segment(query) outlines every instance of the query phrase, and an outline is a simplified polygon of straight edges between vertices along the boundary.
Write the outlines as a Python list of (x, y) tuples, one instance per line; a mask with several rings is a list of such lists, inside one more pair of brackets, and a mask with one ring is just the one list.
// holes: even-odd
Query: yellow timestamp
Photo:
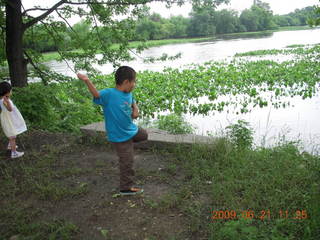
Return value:
[(292, 211), (288, 210), (282, 210), (282, 209), (278, 211), (264, 210), (257, 211), (249, 210), (238, 211), (234, 210), (215, 210), (211, 211), (211, 220), (226, 220), (247, 219), (269, 220), (271, 219), (288, 219), (303, 220), (308, 218), (309, 217), (307, 211), (308, 210), (296, 210)]

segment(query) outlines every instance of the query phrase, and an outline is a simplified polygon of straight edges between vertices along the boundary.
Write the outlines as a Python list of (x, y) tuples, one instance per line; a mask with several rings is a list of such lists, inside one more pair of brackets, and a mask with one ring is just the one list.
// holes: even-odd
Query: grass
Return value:
[(223, 34), (217, 35), (217, 37), (222, 36), (228, 37), (229, 36), (239, 37), (244, 36), (248, 36), (252, 35), (252, 36), (264, 34), (276, 32), (285, 31), (293, 31), (304, 30), (313, 29), (309, 26), (290, 26), (288, 27), (280, 27), (276, 29), (260, 31), (250, 32), (231, 33), (227, 34)]
[[(183, 233), (198, 239), (288, 239), (318, 239), (320, 226), (319, 204), (320, 157), (299, 152), (293, 143), (282, 143), (272, 148), (251, 148), (252, 141), (243, 141), (244, 137), (251, 136), (252, 132), (244, 130), (249, 126), (238, 122), (225, 137), (216, 139), (211, 144), (203, 145), (196, 144), (191, 146), (179, 145), (171, 150), (159, 149), (159, 155), (167, 160), (162, 172), (140, 169), (137, 175), (143, 184), (148, 184), (151, 177), (160, 183), (169, 185), (175, 182), (175, 188), (156, 199), (145, 196), (143, 201), (132, 199), (130, 208), (138, 208), (145, 213), (151, 211), (152, 215), (180, 213), (187, 219), (187, 226)], [(56, 144), (39, 152), (29, 153), (24, 160), (16, 164), (2, 159), (0, 163), (1, 180), (0, 191), (0, 200), (3, 206), (0, 210), (0, 239), (7, 239), (12, 236), (22, 236), (26, 239), (73, 239), (79, 230), (78, 226), (65, 219), (53, 219), (49, 221), (38, 221), (49, 213), (45, 206), (64, 201), (71, 205), (75, 199), (85, 200), (93, 187), (84, 180), (68, 184), (71, 179), (88, 179), (96, 174), (94, 169), (77, 167), (71, 162), (64, 166), (60, 160), (60, 154), (66, 154), (68, 149), (81, 149), (82, 145), (76, 141), (67, 146)], [(28, 203), (32, 199), (38, 203), (37, 208), (32, 208)], [(94, 142), (87, 142), (87, 146), (96, 146)], [(99, 200), (91, 207), (96, 208), (99, 204)], [(174, 239), (185, 239), (185, 235), (180, 236)], [(112, 207), (118, 202), (114, 198)], [(101, 167), (99, 160), (96, 167)], [(21, 198), (25, 199), (22, 203)]]
[(305, 25), (307, 26), (292, 26), (284, 27), (280, 27), (275, 31), (289, 31), (304, 30), (313, 29), (315, 28), (308, 26), (310, 25)]
[[(31, 215), (26, 215), (25, 210), (13, 205), (9, 208), (5, 209), (1, 209), (0, 213), (1, 215), (10, 216), (10, 218), (4, 218), (10, 224), (3, 224), (0, 239), (10, 239), (2, 237), (11, 236), (10, 240), (11, 239), (30, 239), (34, 240), (53, 239), (61, 239), (66, 240), (72, 238), (73, 234), (77, 232), (77, 228), (75, 225), (62, 220), (54, 220), (50, 222), (32, 223), (29, 221), (35, 216)], [(19, 234), (11, 235), (10, 232), (14, 232), (18, 229)]]
[[(146, 46), (151, 47), (160, 46), (168, 44), (178, 44), (194, 42), (200, 42), (210, 40), (212, 40), (212, 37), (201, 37), (197, 38), (189, 38), (171, 39), (154, 40), (150, 40), (146, 41)], [(135, 48), (142, 44), (140, 43), (142, 42), (132, 41), (134, 42), (130, 42), (129, 46), (132, 48)]]
[[(79, 183), (78, 185), (71, 187), (64, 186), (56, 180), (61, 177), (76, 176), (81, 172), (77, 169), (71, 167), (67, 169), (62, 169), (51, 171), (47, 170), (55, 166), (56, 157), (56, 153), (47, 149), (48, 152), (45, 154), (29, 153), (27, 159), (31, 161), (33, 165), (27, 164), (12, 165), (10, 162), (3, 162), (1, 166), (2, 173), (4, 177), (4, 181), (2, 183), (2, 187), (5, 191), (0, 192), (0, 197), (5, 197), (14, 196), (22, 192), (26, 194), (35, 194), (39, 199), (52, 201), (58, 201), (68, 196), (71, 197), (75, 197), (87, 193), (87, 183)], [(88, 173), (82, 170), (81, 173)], [(19, 184), (16, 183), (17, 179), (19, 180)]]
[(42, 56), (43, 62), (47, 62), (49, 61), (56, 60), (60, 59), (60, 56), (58, 52), (45, 52), (47, 53), (43, 53)]
[[(0, 200), (3, 204), (0, 210), (0, 239), (9, 239), (9, 237), (16, 237), (12, 239), (30, 239), (34, 240), (51, 239), (71, 239), (78, 230), (75, 225), (62, 219), (53, 219), (50, 221), (34, 221), (48, 213), (40, 202), (49, 202), (53, 203), (65, 199), (69, 199), (81, 196), (87, 193), (88, 187), (86, 183), (80, 183), (74, 186), (64, 186), (58, 179), (77, 175), (88, 172), (72, 166), (69, 168), (62, 169), (57, 166), (58, 155), (63, 149), (61, 145), (53, 147), (42, 146), (43, 152), (29, 152), (27, 156), (24, 156), (24, 161), (17, 164), (1, 158), (0, 165), (0, 171), (1, 187)], [(38, 208), (29, 208), (30, 196), (38, 202)], [(21, 196), (25, 201), (20, 201)]]
[[(319, 173), (320, 167), (319, 162), (320, 158), (305, 153), (300, 154), (295, 146), (289, 142), (271, 149), (241, 150), (232, 146), (224, 138), (209, 146), (197, 145), (187, 149), (183, 148), (176, 150), (177, 163), (183, 166), (190, 180), (186, 184), (193, 194), (181, 202), (181, 196), (176, 198), (171, 196), (169, 200), (173, 203), (180, 203), (179, 208), (189, 214), (192, 228), (196, 231), (203, 231), (208, 239), (315, 239), (319, 236), (320, 222), (319, 207), (317, 203), (320, 199), (319, 190)], [(198, 199), (205, 194), (210, 202), (201, 203)], [(237, 218), (228, 217), (226, 212), (236, 212)], [(270, 218), (265, 214), (270, 212)], [(222, 210), (223, 214), (217, 215)], [(177, 196), (182, 194), (177, 192)]]
[(203, 239), (249, 239), (317, 239), (320, 235), (320, 217), (319, 213), (320, 207), (318, 203), (320, 199), (319, 183), (320, 177), (320, 156), (314, 156), (305, 152), (300, 153), (294, 142), (282, 142), (272, 148), (252, 148), (252, 131), (245, 121), (238, 121), (238, 123), (228, 127), (227, 137), (216, 139), (209, 145), (178, 146), (172, 153), (174, 157), (172, 162), (168, 165), (180, 166), (185, 174), (180, 187), (174, 192), (165, 194), (159, 202), (150, 201), (149, 206), (163, 211), (177, 209), (189, 218), (189, 231), (194, 235), (199, 236)]

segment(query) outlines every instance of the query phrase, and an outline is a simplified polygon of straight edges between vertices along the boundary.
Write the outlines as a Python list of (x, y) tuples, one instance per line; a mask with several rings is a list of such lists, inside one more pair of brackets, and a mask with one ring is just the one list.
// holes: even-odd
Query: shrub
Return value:
[(238, 120), (237, 123), (229, 125), (226, 129), (227, 131), (227, 135), (236, 148), (241, 149), (248, 149), (252, 148), (253, 140), (253, 130), (250, 128), (249, 123), (243, 120)]
[(20, 88), (14, 89), (13, 100), (25, 119), (29, 128), (43, 129), (51, 131), (74, 132), (79, 132), (79, 126), (90, 123), (95, 121), (102, 120), (101, 112), (100, 108), (93, 106), (91, 98), (84, 86), (78, 87), (78, 82), (74, 83), (65, 83), (61, 84), (55, 83), (45, 86), (40, 83), (33, 83), (24, 88)]
[(185, 120), (182, 115), (174, 114), (168, 114), (170, 115), (160, 116), (159, 116), (157, 121), (155, 123), (157, 128), (167, 131), (170, 133), (175, 134), (189, 134), (194, 132), (194, 128), (192, 125), (185, 121)]

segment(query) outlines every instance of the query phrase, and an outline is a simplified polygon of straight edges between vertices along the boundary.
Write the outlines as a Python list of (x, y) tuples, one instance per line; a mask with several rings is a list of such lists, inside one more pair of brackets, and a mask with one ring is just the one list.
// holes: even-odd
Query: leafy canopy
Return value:
[[(41, 55), (31, 47), (40, 40), (43, 42), (44, 48), (47, 42), (53, 42), (55, 46), (53, 50), (58, 52), (60, 56), (60, 60), (75, 63), (69, 67), (75, 71), (82, 69), (92, 73), (97, 73), (93, 66), (97, 64), (101, 65), (107, 63), (111, 63), (116, 67), (120, 62), (130, 60), (132, 55), (129, 47), (129, 43), (132, 39), (136, 39), (135, 23), (137, 19), (143, 17), (145, 12), (146, 4), (153, 2), (163, 2), (169, 7), (174, 4), (182, 5), (187, 2), (191, 2), (194, 8), (201, 8), (210, 6), (213, 8), (220, 4), (229, 2), (229, 0), (195, 0), (191, 1), (185, 0), (123, 0), (119, 1), (99, 0), (58, 0), (50, 7), (35, 6), (29, 9), (25, 9), (23, 0), (21, 5), (24, 28), (24, 52), (25, 56), (33, 66), (33, 71), (36, 75), (41, 77), (43, 81), (48, 81), (51, 79), (66, 79), (66, 76), (59, 76), (53, 73), (49, 76), (50, 71), (40, 64), (43, 60)], [(6, 14), (5, 3), (12, 4), (6, 1), (1, 1), (0, 6), (0, 19), (1, 39), (5, 44), (5, 22)], [(71, 26), (70, 19), (76, 16), (82, 18), (82, 25), (78, 26)], [(5, 50), (1, 47), (0, 56), (1, 63), (6, 59)], [(147, 47), (142, 43), (137, 49), (136, 54)], [(89, 25), (91, 28), (84, 28)], [(73, 49), (78, 49), (75, 51), (70, 51)], [(117, 44), (116, 48), (113, 44)]]

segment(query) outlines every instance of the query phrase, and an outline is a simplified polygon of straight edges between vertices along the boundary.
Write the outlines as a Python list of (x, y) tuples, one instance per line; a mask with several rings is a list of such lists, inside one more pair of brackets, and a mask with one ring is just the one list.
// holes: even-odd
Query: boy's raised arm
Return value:
[(90, 92), (93, 96), (95, 98), (99, 98), (100, 96), (99, 92), (98, 92), (93, 84), (90, 80), (87, 75), (79, 73), (78, 72), (77, 77), (84, 82), (87, 86)]

